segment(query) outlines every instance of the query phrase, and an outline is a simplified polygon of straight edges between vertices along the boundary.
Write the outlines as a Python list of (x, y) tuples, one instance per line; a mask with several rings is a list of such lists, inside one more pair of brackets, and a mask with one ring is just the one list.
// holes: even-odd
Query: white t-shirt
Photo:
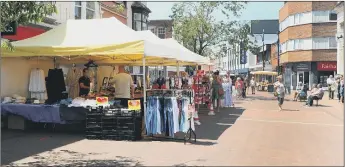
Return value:
[(251, 79), (253, 80), (250, 80), (250, 86), (255, 86), (255, 80)]
[(334, 84), (335, 83), (335, 79), (333, 78), (328, 78), (327, 80), (327, 84), (330, 85)]
[(276, 86), (276, 92), (279, 94), (277, 95), (281, 95), (284, 96), (285, 90), (284, 85), (280, 82), (278, 81), (274, 83), (275, 88)]
[(133, 84), (132, 76), (126, 73), (119, 73), (114, 76), (111, 82), (114, 84), (115, 90), (115, 98), (130, 98), (131, 96), (130, 88)]

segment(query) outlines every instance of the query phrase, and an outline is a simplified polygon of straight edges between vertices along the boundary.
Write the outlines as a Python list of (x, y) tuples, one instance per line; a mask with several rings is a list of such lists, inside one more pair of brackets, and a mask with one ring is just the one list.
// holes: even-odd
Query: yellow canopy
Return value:
[(75, 20), (70, 20), (43, 34), (20, 41), (12, 42), (12, 45), (16, 48), (13, 52), (1, 47), (2, 57), (20, 57), (45, 56), (64, 57), (64, 59), (57, 60), (62, 63), (66, 63), (76, 61), (86, 61), (91, 59), (95, 61), (108, 61), (114, 64), (126, 64), (131, 63), (138, 64), (142, 64), (142, 58), (145, 56), (147, 60), (145, 65), (155, 64), (168, 65), (175, 64), (195, 64), (195, 62), (170, 54), (174, 52), (174, 48), (161, 44), (160, 44), (148, 39), (144, 39), (136, 34), (134, 30), (131, 29), (116, 19), (114, 18), (107, 18), (103, 19)]
[(276, 76), (277, 74), (277, 72), (263, 71), (253, 71), (255, 72), (251, 72), (251, 74), (256, 75), (271, 75)]

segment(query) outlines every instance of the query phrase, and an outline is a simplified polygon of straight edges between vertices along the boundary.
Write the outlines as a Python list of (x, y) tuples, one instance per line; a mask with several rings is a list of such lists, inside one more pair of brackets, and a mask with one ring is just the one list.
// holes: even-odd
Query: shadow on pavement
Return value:
[(7, 165), (11, 163), (30, 156), (44, 152), (52, 150), (56, 148), (76, 142), (84, 139), (84, 135), (80, 134), (69, 134), (42, 132), (31, 131), (9, 130), (2, 130), (1, 135), (1, 165)]
[(100, 154), (95, 154), (91, 153), (87, 154), (77, 152), (66, 150), (61, 150), (59, 151), (49, 152), (49, 156), (40, 156), (38, 155), (33, 157), (34, 161), (32, 162), (25, 163), (19, 164), (12, 164), (15, 166), (124, 166), (122, 167), (129, 166), (143, 166), (139, 161), (126, 157), (119, 156), (115, 156), (113, 159), (105, 160), (95, 159), (89, 160), (90, 156), (98, 155), (102, 155)]
[[(254, 100), (266, 100), (267, 101), (268, 100), (275, 101), (278, 99), (272, 95), (272, 97), (266, 97), (258, 95), (254, 95), (252, 96), (247, 96), (247, 99)], [(284, 101), (292, 101), (292, 100), (285, 98)]]
[(198, 112), (201, 125), (196, 126), (197, 139), (216, 140), (221, 136), (224, 131), (231, 127), (242, 114), (245, 110), (242, 108), (223, 108), (219, 110), (221, 111), (219, 112), (215, 111), (216, 115), (212, 116), (208, 116), (208, 111), (206, 110), (201, 110)]

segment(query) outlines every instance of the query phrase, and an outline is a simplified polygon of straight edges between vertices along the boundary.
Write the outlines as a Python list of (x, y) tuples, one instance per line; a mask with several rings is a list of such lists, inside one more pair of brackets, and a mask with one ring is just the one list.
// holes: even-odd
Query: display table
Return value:
[(59, 108), (59, 110), (60, 118), (62, 122), (67, 124), (72, 123), (85, 121), (86, 119), (86, 112), (89, 110), (83, 107), (70, 107), (63, 105), (62, 104)]
[(21, 116), (27, 120), (29, 120), (33, 122), (52, 123), (64, 123), (62, 122), (60, 117), (59, 106), (57, 105), (45, 105), (25, 104), (1, 104), (1, 115), (7, 115), (9, 114), (14, 115)]

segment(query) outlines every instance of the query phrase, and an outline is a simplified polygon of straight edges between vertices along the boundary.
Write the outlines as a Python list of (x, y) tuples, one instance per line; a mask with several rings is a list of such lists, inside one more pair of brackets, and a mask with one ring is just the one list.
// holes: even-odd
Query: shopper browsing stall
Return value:
[(90, 90), (90, 85), (91, 81), (89, 77), (88, 69), (86, 68), (84, 68), (83, 71), (83, 76), (79, 78), (79, 96), (87, 96), (89, 94)]
[(115, 75), (110, 83), (113, 84), (114, 84), (115, 90), (115, 98), (116, 100), (120, 100), (121, 102), (120, 104), (124, 107), (128, 107), (128, 101), (130, 98), (134, 98), (134, 86), (133, 81), (131, 75), (127, 73), (124, 67), (125, 66), (119, 66), (119, 73)]

